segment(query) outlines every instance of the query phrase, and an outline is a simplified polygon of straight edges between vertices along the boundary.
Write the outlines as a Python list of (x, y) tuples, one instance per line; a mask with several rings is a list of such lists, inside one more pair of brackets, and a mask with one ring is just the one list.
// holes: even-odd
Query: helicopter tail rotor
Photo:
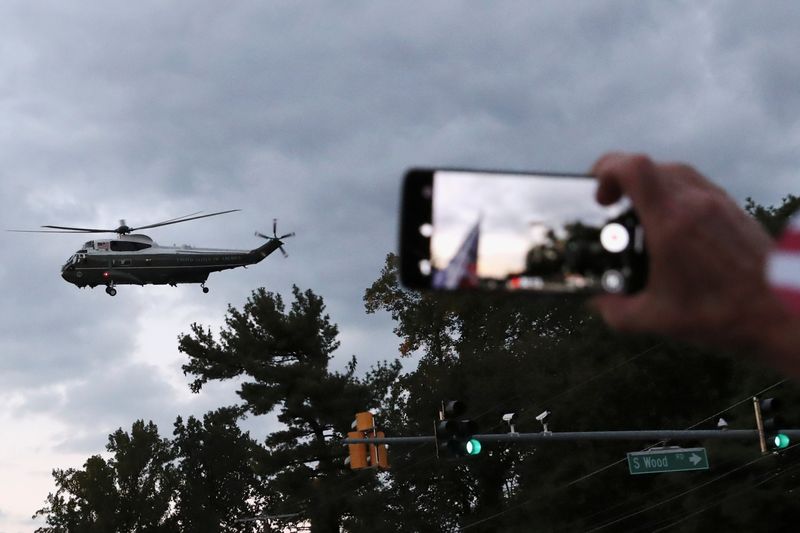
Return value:
[(275, 241), (279, 244), (278, 248), (281, 252), (285, 258), (289, 256), (283, 247), (283, 239), (289, 238), (295, 236), (295, 232), (291, 232), (280, 236), (277, 235), (277, 221), (276, 217), (273, 221), (273, 236), (266, 235), (262, 233), (256, 231), (255, 234), (257, 236), (271, 241)]

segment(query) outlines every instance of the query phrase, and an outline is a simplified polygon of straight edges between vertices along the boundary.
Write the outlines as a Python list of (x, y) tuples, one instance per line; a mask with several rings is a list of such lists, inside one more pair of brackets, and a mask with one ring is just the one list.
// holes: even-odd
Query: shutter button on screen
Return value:
[(618, 223), (610, 223), (603, 227), (600, 233), (600, 241), (603, 248), (609, 252), (614, 253), (618, 253), (623, 251), (627, 248), (630, 241), (630, 236), (627, 229), (622, 225)]

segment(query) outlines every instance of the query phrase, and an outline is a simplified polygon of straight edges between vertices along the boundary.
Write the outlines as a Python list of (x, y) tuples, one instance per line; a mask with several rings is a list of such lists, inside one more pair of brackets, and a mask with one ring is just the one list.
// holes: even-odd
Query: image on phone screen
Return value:
[(630, 291), (638, 276), (644, 245), (641, 229), (627, 199), (610, 206), (600, 206), (595, 199), (596, 181), (589, 176), (534, 173), (506, 173), (456, 170), (433, 170), (421, 196), (430, 203), (430, 221), (415, 228), (428, 243), (428, 255), (416, 263), (431, 290), (481, 289), (515, 291), (537, 291), (549, 293), (616, 292)]

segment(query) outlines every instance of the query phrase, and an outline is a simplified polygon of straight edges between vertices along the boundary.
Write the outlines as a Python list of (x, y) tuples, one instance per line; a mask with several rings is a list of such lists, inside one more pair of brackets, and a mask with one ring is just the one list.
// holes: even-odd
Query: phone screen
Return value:
[(595, 201), (596, 182), (591, 176), (543, 173), (511, 173), (448, 169), (428, 170), (415, 169), (406, 174), (401, 245), (401, 255), (410, 253), (413, 257), (401, 258), (401, 276), (410, 286), (440, 290), (478, 289), (516, 291), (536, 291), (546, 293), (633, 292), (643, 284), (644, 252), (644, 236), (627, 198), (611, 206), (601, 206)]

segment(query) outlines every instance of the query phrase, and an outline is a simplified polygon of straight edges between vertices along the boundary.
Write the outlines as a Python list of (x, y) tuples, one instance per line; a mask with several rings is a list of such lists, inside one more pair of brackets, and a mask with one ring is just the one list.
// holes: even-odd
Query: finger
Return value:
[[(622, 197), (623, 192), (616, 182), (608, 179), (598, 180), (598, 187), (596, 193), (596, 200), (602, 205), (609, 205), (614, 203)], [(609, 152), (600, 157), (593, 165), (590, 171), (590, 175), (597, 177), (602, 173), (605, 174), (607, 169), (615, 164), (622, 158), (628, 155), (622, 152)]]
[(658, 202), (660, 183), (659, 170), (655, 163), (646, 156), (617, 153), (612, 153), (600, 158), (593, 168), (593, 175), (598, 179), (597, 201), (605, 205), (615, 202), (623, 194), (627, 195), (640, 212), (653, 208)]
[(612, 151), (613, 152), (608, 152), (599, 157), (592, 166), (589, 173), (594, 176), (603, 168), (613, 163), (619, 159), (623, 158), (628, 156), (629, 154), (624, 152)]

